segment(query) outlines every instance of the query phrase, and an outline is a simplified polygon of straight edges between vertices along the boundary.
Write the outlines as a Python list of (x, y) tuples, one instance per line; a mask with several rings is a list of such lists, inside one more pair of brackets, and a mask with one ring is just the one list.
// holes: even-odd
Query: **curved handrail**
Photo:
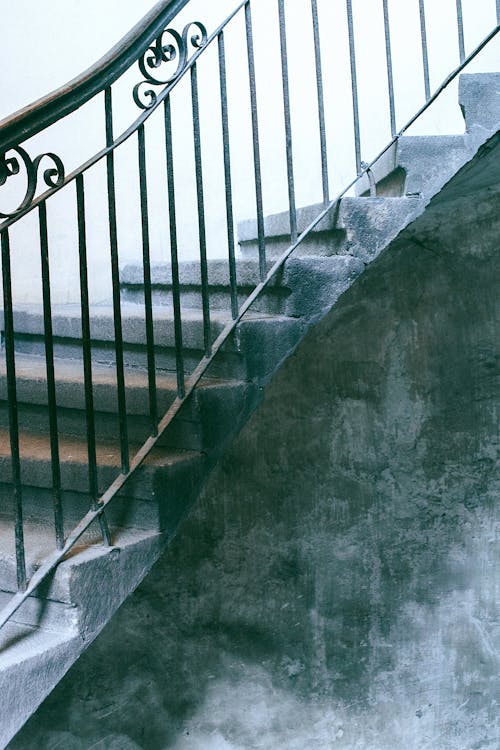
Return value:
[(75, 111), (118, 79), (138, 58), (141, 53), (164, 29), (189, 0), (161, 0), (115, 45), (99, 60), (85, 71), (59, 88), (0, 121), (0, 154), (17, 145)]

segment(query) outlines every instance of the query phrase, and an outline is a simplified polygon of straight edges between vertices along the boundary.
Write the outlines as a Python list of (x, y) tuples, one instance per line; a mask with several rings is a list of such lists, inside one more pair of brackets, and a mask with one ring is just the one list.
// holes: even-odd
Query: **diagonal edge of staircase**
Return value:
[[(438, 197), (445, 184), (458, 185), (459, 192), (470, 181), (471, 165), (483, 159), (497, 143), (500, 126), (500, 74), (471, 74), (460, 77), (460, 100), (466, 123), (465, 136), (403, 138), (373, 171), (382, 195), (376, 198), (359, 197), (342, 199), (338, 216), (329, 216), (319, 225), (269, 288), (264, 306), (241, 324), (225, 353), (228, 367), (210, 374), (215, 380), (204, 382), (179, 422), (210, 425), (217, 405), (225, 401), (230, 388), (233, 395), (216, 431), (195, 439), (189, 429), (176, 429), (162, 452), (152, 456), (126, 494), (119, 498), (111, 521), (114, 527), (113, 547), (103, 548), (91, 532), (71, 557), (59, 566), (50, 584), (36, 597), (31, 598), (3, 632), (0, 644), (0, 688), (3, 697), (0, 712), (0, 745), (4, 747), (152, 567), (192, 505), (217, 458), (260, 401), (264, 385), (313, 324), (326, 314), (357, 278)], [(27, 526), (36, 538), (43, 537), (44, 525), (37, 516), (40, 496), (50, 496), (46, 461), (33, 461), (26, 479)], [(251, 286), (255, 267), (255, 227), (251, 221), (240, 224), (242, 287)], [(70, 436), (65, 445), (68, 472), (77, 485), (67, 492), (72, 507), (79, 508), (85, 501), (84, 483), (78, 488), (78, 473), (85, 463), (78, 459), (78, 436)], [(284, 213), (266, 218), (266, 234), (271, 252), (280, 253), (286, 241), (288, 216)], [(25, 332), (23, 356), (30, 357), (39, 355), (40, 335), (34, 315), (24, 309)], [(13, 590), (13, 558), (0, 541), (0, 588)], [(142, 282), (136, 267), (126, 267), (122, 272), (123, 296), (133, 302)], [(210, 263), (215, 297), (226, 294), (228, 283), (219, 263)], [(102, 447), (109, 459), (102, 469), (104, 484), (107, 470), (114, 471), (119, 460), (112, 442)], [(162, 269), (152, 270), (159, 301), (168, 296), (168, 282), (161, 279)], [(74, 372), (67, 373), (68, 420), (76, 397)], [(102, 413), (109, 402), (106, 377), (110, 362), (102, 361)], [(197, 284), (188, 263), (181, 268), (181, 282), (192, 291)], [(318, 213), (318, 206), (300, 210), (299, 223), (304, 229)], [(32, 421), (36, 412), (36, 388), (29, 386), (31, 402), (26, 421)], [(75, 324), (67, 309), (61, 319), (62, 330)], [(192, 327), (192, 345), (198, 349), (199, 323)], [(8, 457), (1, 455), (2, 475), (8, 470)], [(232, 378), (234, 364), (239, 357), (245, 361)], [(137, 404), (145, 397), (137, 384)], [(34, 445), (41, 457), (46, 446)], [(489, 178), (483, 169), (481, 186)], [(218, 395), (210, 402), (210, 388)], [(183, 447), (174, 449), (180, 438)], [(37, 558), (30, 562), (36, 570)], [(367, 190), (360, 185), (360, 196)]]

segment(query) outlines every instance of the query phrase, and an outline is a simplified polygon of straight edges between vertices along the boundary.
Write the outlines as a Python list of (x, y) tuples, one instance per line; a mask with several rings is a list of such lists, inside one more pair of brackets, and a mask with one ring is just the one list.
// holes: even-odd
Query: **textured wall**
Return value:
[(342, 299), (333, 312), (307, 337), (270, 386), (263, 403), (214, 474), (198, 506), (167, 554), (11, 745), (10, 750), (250, 750), (498, 750), (500, 739), (500, 580), (498, 434), (499, 380), (499, 194), (489, 191), (468, 200), (448, 201), (425, 215)]

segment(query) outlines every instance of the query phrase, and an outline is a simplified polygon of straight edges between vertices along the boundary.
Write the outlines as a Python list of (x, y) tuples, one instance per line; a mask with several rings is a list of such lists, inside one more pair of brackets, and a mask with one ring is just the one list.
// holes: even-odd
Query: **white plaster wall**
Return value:
[[(1, 2), (2, 25), (9, 30), (0, 49), (0, 116), (5, 116), (73, 77), (97, 59), (155, 4), (149, 0), (108, 0), (103, 4), (73, 0), (18, 1), (15, 6)], [(308, 0), (287, 1), (289, 58), (294, 136), (296, 193), (299, 206), (321, 200), (321, 189), (310, 8)], [(287, 192), (276, 4), (265, 0), (254, 0), (254, 14), (265, 213), (286, 208)], [(320, 0), (331, 189), (332, 198), (355, 175), (345, 5), (344, 1)], [(372, 159), (389, 138), (382, 13), (382, 1), (354, 0), (363, 158)], [(208, 250), (211, 257), (223, 257), (227, 251), (216, 46), (199, 66)], [(242, 16), (226, 34), (236, 221), (255, 214), (251, 138)], [(180, 258), (197, 258), (198, 238), (188, 77), (172, 95)], [(399, 128), (421, 104), (423, 94), (417, 0), (391, 0), (390, 7), (392, 18), (394, 66)], [(56, 303), (77, 300), (78, 266), (74, 186), (70, 186), (48, 203), (53, 293)], [(69, 171), (104, 145), (103, 99), (100, 95), (78, 112), (33, 139), (27, 145), (32, 156), (49, 149), (58, 152)], [(99, 302), (110, 298), (109, 257), (104, 164), (91, 169), (86, 176), (88, 247), (92, 299)], [(141, 245), (136, 136), (116, 151), (120, 262), (140, 261)], [(149, 119), (146, 131), (148, 147), (151, 250), (153, 261), (169, 258), (168, 218), (162, 114), (161, 110)], [(456, 0), (427, 0), (431, 84), (434, 89), (458, 60), (455, 18)], [(13, 284), (17, 303), (40, 299), (37, 220), (33, 213), (12, 229)], [(455, 86), (423, 119), (415, 133), (461, 132), (463, 128)], [(495, 23), (495, 0), (463, 0), (467, 46), (470, 50)], [(193, 0), (174, 23), (177, 29), (192, 20), (202, 20), (210, 32), (235, 4), (235, 0)], [(115, 134), (124, 130), (138, 114), (130, 93), (140, 74), (135, 66), (114, 88)], [(480, 59), (473, 69), (496, 69), (500, 58), (498, 46)], [(10, 192), (20, 194), (20, 181), (10, 180)], [(13, 193), (6, 200), (16, 201)]]

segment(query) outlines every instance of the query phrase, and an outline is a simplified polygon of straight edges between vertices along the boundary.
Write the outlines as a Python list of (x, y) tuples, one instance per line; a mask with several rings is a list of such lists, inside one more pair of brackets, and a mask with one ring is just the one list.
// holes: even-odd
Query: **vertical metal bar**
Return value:
[(361, 155), (360, 132), (359, 108), (357, 82), (357, 74), (355, 48), (354, 31), (352, 4), (352, 0), (346, 0), (350, 58), (350, 64), (352, 93), (353, 115), (356, 170), (358, 175), (361, 174)]
[(167, 96), (164, 102), (165, 132), (169, 215), (171, 255), (172, 290), (174, 318), (174, 328), (176, 359), (177, 390), (179, 398), (183, 398), (185, 394), (185, 379), (183, 353), (183, 342), (180, 297), (177, 233), (175, 198), (175, 176), (174, 171), (171, 114), (170, 96)]
[(464, 32), (463, 19), (462, 0), (456, 0), (457, 22), (458, 38), (459, 54), (461, 64), (465, 59), (465, 51)]
[(158, 418), (156, 379), (155, 344), (152, 305), (151, 272), (147, 184), (147, 173), (144, 124), (141, 124), (138, 129), (138, 150), (140, 195), (142, 238), (145, 316), (148, 374), (149, 407), (151, 423), (151, 436), (157, 436)]
[(64, 544), (64, 530), (62, 506), (61, 476), (60, 463), (56, 393), (54, 361), (52, 317), (48, 244), (47, 215), (46, 204), (44, 200), (39, 206), (39, 223), (41, 258), (42, 286), (44, 325), (44, 334), (49, 422), (53, 500), (56, 542), (57, 548), (61, 549)]
[(426, 29), (425, 8), (425, 0), (419, 0), (420, 26), (421, 32), (422, 56), (425, 92), (426, 102), (430, 99), (431, 95), (430, 84), (427, 39)]
[(235, 253), (235, 242), (232, 188), (231, 166), (229, 132), (229, 124), (227, 90), (226, 61), (225, 54), (224, 33), (221, 31), (218, 37), (219, 69), (223, 147), (226, 202), (226, 214), (228, 245), (228, 254), (231, 300), (231, 309), (233, 320), (237, 317), (239, 308), (238, 299)]
[(316, 77), (318, 109), (319, 130), (320, 138), (321, 165), (322, 177), (323, 201), (325, 207), (329, 202), (329, 186), (328, 163), (325, 115), (321, 51), (317, 0), (311, 0), (315, 56)]
[[(115, 350), (120, 438), (122, 473), (128, 473), (130, 464), (129, 459), (128, 431), (126, 405), (122, 325), (118, 252), (115, 186), (114, 159), (114, 152), (110, 151), (106, 156), (107, 168), (108, 212), (110, 244), (114, 325)], [(107, 87), (105, 91), (105, 111), (106, 145), (110, 146), (113, 142), (113, 125), (111, 88)]]
[(17, 585), (19, 591), (25, 591), (27, 583), (26, 572), (22, 496), (17, 398), (15, 363), (13, 314), (11, 278), (10, 253), (10, 243), (8, 231), (7, 228), (0, 233), (1, 243), (4, 308), (5, 347), (9, 421), (13, 491), (15, 522), (15, 544)]
[(394, 138), (396, 134), (395, 99), (394, 101), (394, 85), (392, 61), (391, 36), (390, 31), (390, 21), (388, 5), (388, 0), (383, 0), (383, 7), (384, 23), (385, 37), (386, 59), (388, 86), (390, 113), (391, 136)]
[[(95, 421), (93, 395), (90, 321), (87, 258), (84, 183), (83, 175), (79, 174), (76, 179), (77, 212), (78, 230), (79, 258), (81, 312), (82, 336), (82, 349), (84, 373), (84, 384), (87, 438), (88, 467), (89, 477), (89, 491), (92, 510), (98, 509), (98, 481), (96, 447)], [(109, 546), (111, 542), (108, 526), (105, 516), (101, 514), (99, 521), (104, 543)]]
[(497, 25), (500, 25), (500, 0), (496, 0), (496, 4), (497, 20)]
[(201, 144), (198, 86), (196, 63), (191, 67), (191, 84), (193, 132), (195, 163), (197, 198), (200, 258), (201, 285), (204, 335), (204, 346), (205, 356), (209, 357), (211, 353), (211, 331), (208, 274), (206, 239), (204, 195)]
[(245, 19), (247, 48), (248, 68), (250, 92), (252, 127), (254, 163), (255, 187), (257, 219), (260, 278), (262, 282), (266, 276), (266, 249), (263, 205), (259, 131), (256, 89), (255, 64), (252, 21), (250, 2), (249, 0), (245, 6)]
[(285, 130), (287, 170), (291, 244), (296, 242), (298, 235), (293, 163), (293, 146), (291, 120), (289, 82), (287, 49), (286, 26), (286, 17), (285, 13), (284, 0), (278, 0), (280, 40), (281, 63)]

